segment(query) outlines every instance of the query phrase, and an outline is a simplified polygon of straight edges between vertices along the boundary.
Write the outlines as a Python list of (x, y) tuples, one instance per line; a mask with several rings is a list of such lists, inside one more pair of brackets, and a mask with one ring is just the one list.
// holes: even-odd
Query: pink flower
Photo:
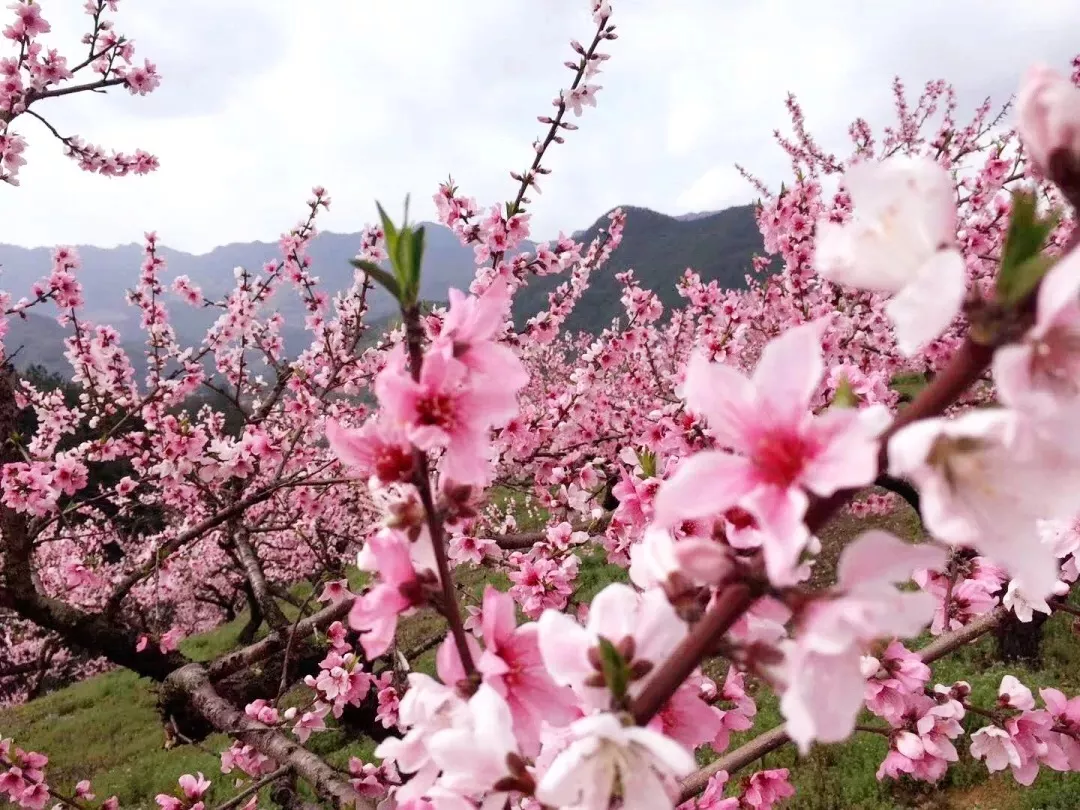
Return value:
[(729, 779), (728, 771), (720, 771), (710, 777), (705, 789), (696, 802), (690, 801), (679, 806), (679, 810), (707, 810), (740, 810), (740, 801), (737, 797), (724, 798), (723, 793), (725, 786)]
[(1019, 768), (1022, 764), (1021, 756), (1007, 731), (995, 726), (987, 726), (978, 730), (971, 735), (971, 741), (970, 752), (973, 758), (985, 761), (987, 767), (990, 773), (1003, 770), (1007, 767)]
[(669, 810), (675, 806), (667, 790), (670, 780), (684, 776), (694, 770), (696, 764), (693, 756), (679, 744), (650, 729), (625, 725), (614, 714), (602, 713), (582, 718), (569, 727), (572, 742), (555, 759), (540, 779), (536, 791), (536, 799), (546, 805), (584, 810), (608, 810), (617, 784), (621, 787), (622, 806), (624, 810)]
[(414, 381), (406, 368), (402, 351), (398, 348), (375, 380), (375, 390), (380, 402), (390, 417), (403, 425), (409, 441), (426, 452), (445, 447), (442, 469), (447, 478), (458, 484), (485, 484), (489, 475), (487, 453), (488, 429), (512, 418), (517, 409), (508, 410), (504, 401), (470, 387), (467, 367), (441, 353), (430, 353), (425, 357), (419, 381)]
[(897, 722), (907, 708), (906, 696), (914, 692), (921, 692), (930, 679), (931, 671), (916, 654), (910, 652), (899, 641), (893, 640), (881, 655), (880, 659), (864, 656), (863, 663), (866, 667), (863, 672), (868, 678), (865, 687), (866, 706), (875, 714), (893, 723)]
[(1052, 611), (1045, 598), (1030, 598), (1024, 593), (1022, 585), (1019, 580), (1014, 579), (1010, 581), (1006, 594), (1002, 599), (1002, 604), (1013, 611), (1019, 621), (1026, 623), (1033, 621), (1033, 613), (1037, 611), (1049, 615)]
[(201, 799), (211, 785), (209, 781), (205, 779), (201, 772), (194, 776), (189, 774), (185, 774), (179, 777), (178, 783), (184, 794), (189, 799), (196, 800)]
[(422, 587), (412, 563), (407, 543), (390, 532), (380, 532), (371, 537), (367, 544), (376, 561), (380, 579), (376, 585), (355, 600), (349, 614), (349, 625), (361, 634), (361, 644), (368, 659), (382, 655), (390, 646), (396, 629), (398, 616), (422, 603)]
[(599, 640), (603, 638), (618, 648), (625, 661), (639, 676), (629, 684), (628, 693), (633, 696), (643, 689), (650, 671), (664, 661), (686, 635), (687, 624), (678, 616), (662, 591), (652, 590), (639, 594), (626, 584), (614, 583), (606, 587), (593, 599), (585, 628), (568, 615), (554, 610), (545, 610), (538, 623), (539, 647), (545, 665), (556, 683), (570, 686), (586, 706), (603, 709), (610, 708), (611, 697), (597, 665)]
[(331, 448), (341, 461), (360, 470), (363, 475), (374, 476), (379, 486), (411, 480), (415, 467), (415, 461), (413, 449), (400, 429), (378, 418), (371, 418), (359, 429), (343, 428), (335, 419), (328, 419), (326, 425), (326, 436)]
[(293, 732), (301, 743), (306, 742), (312, 732), (326, 730), (325, 717), (329, 712), (330, 708), (326, 706), (322, 706), (303, 713), (300, 718), (295, 724), (293, 728)]
[(400, 704), (400, 724), (407, 731), (402, 738), (388, 737), (375, 750), (376, 757), (393, 762), (398, 770), (405, 774), (413, 774), (397, 792), (396, 797), (399, 803), (424, 797), (435, 783), (441, 768), (432, 755), (430, 744), (435, 734), (443, 730), (462, 726), (468, 708), (454, 687), (445, 685), (421, 673), (413, 673), (408, 676), (409, 685)]
[(1080, 90), (1067, 79), (1047, 66), (1042, 64), (1030, 67), (1022, 81), (1017, 98), (1018, 130), (1023, 144), (1036, 167), (1044, 174), (1048, 173), (1054, 153), (1063, 151), (1075, 162), (1080, 156)]
[(956, 198), (951, 174), (928, 157), (900, 155), (880, 162), (867, 161), (848, 168), (843, 180), (854, 205), (854, 219), (842, 225), (825, 219), (818, 223), (814, 265), (819, 274), (833, 282), (893, 295), (884, 307), (894, 326), (898, 348), (906, 355), (914, 355), (920, 346), (941, 335), (959, 312), (966, 289), (966, 274), (963, 256), (953, 246), (956, 241)]
[(167, 654), (178, 649), (178, 642), (184, 638), (184, 632), (179, 627), (172, 627), (159, 639), (159, 649), (163, 654)]
[(672, 477), (662, 484), (655, 501), (656, 521), (670, 527), (684, 520), (716, 515), (743, 501), (772, 534), (772, 542), (765, 541), (765, 558), (771, 579), (778, 584), (791, 584), (792, 574), (808, 536), (798, 530), (808, 505), (807, 490), (824, 497), (838, 490), (870, 483), (877, 473), (877, 425), (872, 426), (868, 411), (832, 410), (815, 417), (809, 410), (824, 369), (820, 341), (825, 321), (816, 321), (790, 330), (766, 345), (751, 381), (729, 366), (708, 363), (701, 354), (695, 354), (688, 367), (683, 393), (690, 408), (706, 416), (717, 444), (741, 452), (741, 456), (720, 450), (702, 452), (683, 460)]
[[(500, 695), (484, 683), (469, 700), (455, 725), (440, 730), (431, 735), (428, 746), (432, 758), (442, 772), (439, 782), (444, 788), (462, 795), (486, 794), (501, 780), (511, 775), (508, 765), (508, 757), (518, 755), (510, 708)], [(488, 796), (486, 800), (492, 807), (501, 806), (502, 802)]]
[(554, 682), (545, 667), (538, 640), (538, 626), (533, 622), (516, 627), (514, 602), (510, 596), (489, 586), (484, 591), (481, 626), (481, 632), (484, 648), (476, 663), (485, 683), (490, 685), (506, 702), (513, 718), (514, 732), (526, 756), (534, 756), (538, 750), (542, 724), (565, 725), (577, 716), (572, 692)]
[(756, 772), (750, 776), (749, 783), (743, 792), (742, 803), (753, 810), (772, 810), (773, 806), (779, 802), (794, 795), (796, 791), (789, 781), (789, 770), (784, 768)]
[(350, 596), (347, 579), (327, 581), (318, 599), (319, 602), (327, 602), (333, 605), (338, 605)]
[(496, 342), (495, 335), (501, 331), (507, 319), (510, 303), (511, 291), (505, 278), (497, 277), (480, 297), (464, 295), (456, 289), (449, 289), (449, 310), (443, 321), (438, 344), (447, 348), (451, 356), (469, 368), (471, 385), (474, 390), (483, 390), (491, 396), (505, 398), (504, 406), (513, 414), (516, 410), (516, 393), (528, 383), (529, 376), (519, 358), (509, 347)]
[(724, 722), (724, 712), (707, 704), (701, 697), (699, 687), (688, 681), (683, 683), (647, 726), (678, 742), (691, 751), (725, 733)]
[(1038, 289), (1036, 322), (1020, 342), (1006, 344), (995, 352), (993, 362), (994, 380), (1002, 403), (1023, 412), (1035, 420), (1036, 429), (1044, 426), (1052, 441), (1076, 443), (1076, 431), (1069, 429), (1080, 406), (1080, 251), (1074, 250), (1050, 269)]
[(835, 742), (848, 738), (854, 726), (856, 716), (863, 703), (864, 686), (861, 659), (863, 645), (881, 636), (915, 637), (931, 619), (936, 599), (926, 592), (902, 592), (890, 585), (908, 580), (914, 568), (943, 566), (946, 554), (939, 548), (926, 545), (910, 545), (883, 531), (868, 531), (843, 550), (837, 567), (839, 597), (814, 601), (801, 613), (799, 636), (788, 646), (785, 663), (788, 685), (781, 699), (781, 711), (787, 721), (786, 730), (804, 754), (812, 741)]

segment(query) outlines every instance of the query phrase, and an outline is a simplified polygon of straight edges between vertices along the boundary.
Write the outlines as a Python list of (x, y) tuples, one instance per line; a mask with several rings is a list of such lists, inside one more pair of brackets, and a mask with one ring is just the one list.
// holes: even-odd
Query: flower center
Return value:
[(448, 394), (440, 392), (435, 392), (419, 400), (417, 406), (418, 422), (423, 425), (437, 426), (446, 429), (452, 428), (454, 422), (455, 410), (453, 397)]
[(376, 476), (383, 482), (405, 481), (411, 476), (413, 469), (413, 456), (406, 449), (398, 446), (385, 446), (378, 451), (375, 458), (375, 468)]
[(799, 478), (806, 464), (817, 453), (817, 448), (796, 432), (788, 429), (774, 429), (763, 434), (754, 446), (752, 452), (752, 460), (763, 483), (786, 489), (792, 486)]

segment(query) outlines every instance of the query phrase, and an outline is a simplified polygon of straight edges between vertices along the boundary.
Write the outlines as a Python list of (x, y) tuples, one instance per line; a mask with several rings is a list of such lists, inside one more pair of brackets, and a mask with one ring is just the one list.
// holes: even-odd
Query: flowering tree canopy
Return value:
[[(172, 278), (151, 233), (127, 303), (140, 312), (146, 374), (140, 374), (114, 328), (85, 318), (76, 250), (60, 247), (33, 289), (0, 294), (0, 703), (22, 702), (52, 685), (120, 666), (157, 682), (162, 723), (179, 744), (197, 744), (214, 730), (230, 735), (220, 770), (239, 779), (240, 793), (216, 804), (210, 774), (187, 774), (156, 803), (167, 810), (258, 807), (263, 786), (299, 781), (326, 806), (409, 810), (771, 808), (794, 794), (787, 769), (758, 770), (735, 786), (730, 776), (788, 741), (801, 751), (867, 732), (889, 740), (877, 778), (938, 782), (962, 753), (1029, 786), (1041, 769), (1080, 771), (1080, 697), (1005, 676), (995, 706), (978, 706), (967, 682), (937, 683), (932, 664), (1006, 622), (1077, 610), (1068, 599), (1080, 572), (1080, 261), (1074, 211), (1080, 200), (1080, 57), (1070, 78), (1038, 65), (1022, 78), (1016, 106), (981, 105), (964, 124), (951, 86), (932, 81), (915, 101), (895, 82), (896, 123), (877, 135), (858, 118), (846, 158), (822, 150), (789, 97), (793, 134), (779, 137), (795, 178), (776, 194), (745, 170), (762, 197), (756, 213), (766, 246), (742, 290), (724, 290), (689, 271), (676, 283), (684, 305), (670, 311), (628, 271), (618, 275), (624, 314), (596, 335), (568, 334), (563, 324), (623, 236), (621, 210), (588, 245), (565, 237), (519, 254), (549, 152), (597, 100), (597, 77), (617, 36), (608, 0), (594, 1), (590, 43), (572, 42), (571, 72), (510, 200), (485, 208), (447, 181), (434, 196), (441, 222), (476, 252), (473, 284), (434, 307), (419, 301), (425, 229), (386, 213), (362, 235), (348, 289), (324, 290), (307, 251), (330, 196), (315, 187), (300, 223), (279, 239), (279, 255), (260, 268), (238, 268), (229, 294), (211, 300), (186, 276)], [(114, 176), (156, 168), (150, 154), (107, 154), (57, 130), (35, 110), (36, 101), (117, 86), (144, 96), (160, 77), (112, 27), (117, 0), (89, 0), (85, 57), (68, 59), (38, 41), (50, 28), (37, 1), (13, 3), (0, 97), (0, 178), (15, 186), (28, 142), (13, 129), (37, 118), (84, 170)], [(0, 794), (17, 807), (119, 808), (118, 799), (49, 780), (48, 757), (0, 736)], [(15, 373), (5, 326), (35, 308), (67, 328), (68, 393)], [(848, 543), (823, 583), (820, 532), (842, 509), (857, 516), (891, 511), (902, 498), (917, 510), (927, 537), (918, 542), (872, 528)], [(308, 747), (314, 735), (359, 717), (375, 756), (339, 770)], [(236, 649), (201, 663), (180, 652), (179, 641), (244, 613), (249, 619)], [(518, 325), (509, 318), (513, 297), (537, 276), (563, 275), (543, 312)], [(169, 318), (175, 306), (210, 308), (219, 316), (198, 346), (181, 346)], [(397, 300), (402, 322), (380, 336), (367, 331), (367, 296), (379, 285)], [(399, 625), (415, 612), (438, 613), (440, 631), (416, 650), (400, 643)], [(293, 294), (305, 304), (305, 345), (286, 345), (277, 301)], [(759, 730), (748, 678), (777, 694), (784, 724)], [(626, 574), (587, 598), (579, 584), (582, 565), (597, 557)], [(420, 651), (435, 648), (434, 670), (410, 669)], [(922, 382), (907, 398), (892, 383), (899, 373)], [(481, 572), (479, 598), (459, 584)], [(733, 732), (759, 735), (731, 749)]]

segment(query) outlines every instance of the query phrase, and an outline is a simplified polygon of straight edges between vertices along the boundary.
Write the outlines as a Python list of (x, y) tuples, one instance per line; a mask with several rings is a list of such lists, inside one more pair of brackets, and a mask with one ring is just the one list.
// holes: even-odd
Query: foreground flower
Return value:
[(540, 650), (537, 624), (531, 623), (516, 627), (514, 600), (508, 595), (488, 586), (484, 592), (481, 625), (484, 650), (475, 663), (483, 678), (507, 703), (513, 718), (514, 731), (526, 755), (534, 755), (539, 746), (542, 724), (565, 725), (577, 716), (571, 691), (555, 684), (544, 665)]
[[(460, 714), (454, 726), (437, 731), (431, 736), (428, 746), (432, 759), (442, 771), (439, 782), (444, 788), (465, 796), (473, 796), (487, 793), (498, 783), (511, 777), (507, 758), (517, 757), (517, 746), (512, 727), (510, 708), (500, 695), (487, 685), (481, 685)], [(488, 797), (486, 801), (493, 806), (503, 806), (498, 798)], [(506, 797), (503, 792), (501, 796), (503, 803)]]
[(469, 368), (473, 390), (483, 390), (490, 396), (503, 399), (507, 408), (512, 412), (516, 410), (516, 393), (528, 383), (528, 374), (519, 358), (509, 347), (495, 341), (495, 335), (501, 331), (508, 315), (511, 293), (507, 281), (501, 277), (495, 279), (481, 296), (466, 296), (456, 289), (449, 289), (449, 311), (443, 321), (439, 336), (439, 344), (448, 348), (451, 356)]
[(1017, 99), (1018, 130), (1024, 146), (1036, 167), (1044, 174), (1048, 173), (1054, 154), (1060, 152), (1073, 161), (1080, 159), (1080, 89), (1055, 70), (1041, 64), (1030, 67), (1022, 80)]
[(787, 721), (787, 732), (805, 754), (812, 741), (837, 742), (850, 736), (864, 698), (863, 648), (878, 637), (911, 637), (917, 635), (932, 618), (936, 599), (927, 592), (902, 592), (891, 585), (909, 580), (914, 569), (943, 567), (946, 557), (944, 550), (930, 545), (910, 545), (885, 532), (870, 530), (842, 551), (837, 572), (839, 598), (814, 600), (802, 613), (798, 637), (788, 647), (785, 664), (787, 687), (781, 700), (781, 711)]
[(1053, 549), (1039, 540), (1036, 520), (1075, 514), (1080, 485), (1075, 465), (1064, 462), (1051, 448), (1030, 442), (1024, 434), (1024, 423), (1016, 413), (1001, 409), (982, 409), (966, 413), (954, 419), (938, 418), (919, 421), (898, 431), (889, 442), (890, 473), (910, 479), (920, 489), (922, 518), (928, 530), (936, 537), (951, 544), (972, 546), (1018, 578), (1028, 601), (1050, 595), (1057, 581), (1058, 565)]
[(965, 259), (953, 246), (956, 238), (956, 207), (954, 187), (949, 172), (927, 157), (898, 155), (880, 163), (866, 162), (850, 167), (843, 178), (854, 207), (853, 219), (844, 225), (822, 220), (817, 227), (815, 266), (820, 275), (836, 283), (893, 295), (884, 307), (894, 326), (898, 348), (905, 354), (914, 355), (920, 346), (941, 335), (959, 312), (966, 289)]
[(740, 503), (752, 512), (775, 539), (763, 545), (770, 577), (778, 584), (790, 584), (793, 570), (809, 536), (799, 528), (809, 502), (807, 491), (826, 497), (841, 489), (869, 484), (877, 473), (877, 410), (834, 409), (816, 416), (809, 410), (824, 371), (820, 341), (826, 322), (816, 321), (790, 330), (766, 345), (751, 380), (729, 366), (709, 362), (699, 353), (690, 359), (683, 391), (688, 407), (705, 416), (717, 445), (738, 451), (739, 455), (720, 450), (704, 451), (682, 461), (673, 476), (663, 483), (655, 499), (656, 523), (671, 527), (682, 521), (716, 515)]
[(555, 682), (571, 687), (585, 706), (598, 709), (611, 709), (612, 695), (605, 680), (601, 663), (600, 644), (602, 639), (616, 648), (629, 669), (631, 679), (626, 693), (633, 697), (644, 688), (649, 673), (667, 658), (687, 633), (687, 625), (678, 616), (663, 592), (658, 589), (639, 594), (627, 585), (616, 583), (608, 586), (593, 599), (585, 628), (581, 627), (571, 616), (554, 610), (545, 610), (538, 623), (538, 641), (544, 663)]
[(413, 565), (408, 544), (393, 533), (387, 531), (375, 534), (368, 540), (367, 547), (377, 563), (380, 581), (363, 595), (356, 598), (349, 614), (350, 625), (361, 634), (361, 644), (369, 660), (386, 652), (393, 640), (397, 625), (398, 616), (424, 603), (422, 583)]
[(568, 810), (608, 810), (613, 797), (621, 797), (623, 810), (657, 810), (675, 807), (667, 786), (674, 780), (690, 773), (697, 766), (694, 757), (678, 743), (653, 730), (632, 725), (626, 726), (613, 714), (604, 713), (582, 718), (570, 726), (573, 742), (559, 754), (540, 780), (535, 797), (543, 804)]
[(1080, 251), (1074, 250), (1054, 266), (1043, 279), (1038, 291), (1035, 323), (1020, 342), (1003, 346), (995, 352), (993, 363), (994, 380), (1002, 403), (1029, 415), (1056, 442), (1077, 442), (1077, 431), (1070, 429), (1080, 411)]
[(365, 475), (374, 477), (377, 486), (409, 481), (413, 475), (415, 464), (413, 449), (406, 439), (402, 430), (386, 421), (374, 418), (368, 420), (362, 427), (353, 429), (342, 427), (336, 420), (328, 419), (326, 425), (326, 436), (331, 449), (342, 462), (356, 468)]

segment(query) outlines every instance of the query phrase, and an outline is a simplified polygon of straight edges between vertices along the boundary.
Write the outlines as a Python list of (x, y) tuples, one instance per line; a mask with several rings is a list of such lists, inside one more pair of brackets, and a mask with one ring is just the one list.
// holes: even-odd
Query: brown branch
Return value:
[(266, 756), (281, 764), (309, 783), (316, 794), (333, 802), (334, 807), (343, 809), (375, 810), (375, 805), (359, 795), (348, 780), (321, 759), (276, 729), (268, 727), (250, 718), (217, 693), (205, 668), (198, 664), (189, 664), (175, 671), (167, 680), (163, 690), (184, 696), (189, 704), (200, 716), (217, 729), (225, 730), (240, 741), (253, 747)]
[(103, 611), (106, 616), (116, 612), (124, 598), (136, 584), (152, 573), (159, 562), (183, 546), (201, 537), (213, 529), (241, 514), (247, 509), (272, 497), (279, 490), (289, 485), (284, 482), (279, 482), (256, 492), (223, 509), (184, 532), (165, 542), (155, 553), (154, 558), (126, 577), (116, 586)]
[(749, 585), (740, 583), (728, 587), (721, 594), (714, 605), (693, 628), (653, 677), (649, 679), (644, 689), (632, 704), (631, 711), (638, 725), (645, 725), (663, 706), (683, 681), (692, 674), (698, 663), (714, 651), (714, 646), (759, 596)]
[(248, 541), (246, 530), (238, 527), (232, 534), (232, 543), (255, 598), (267, 622), (273, 629), (277, 630), (289, 625), (288, 621), (271, 592), (260, 562), (254, 549)]
[(271, 784), (291, 772), (291, 766), (283, 766), (253, 783), (231, 799), (218, 806), (215, 810), (230, 810), (239, 806), (250, 796), (270, 784)]
[(348, 615), (353, 603), (353, 599), (347, 599), (336, 605), (332, 605), (296, 623), (294, 634), (276, 631), (265, 638), (242, 649), (221, 656), (208, 666), (209, 678), (215, 682), (230, 676), (259, 661), (267, 658), (286, 648), (290, 636), (301, 638), (324, 628)]
[[(517, 533), (511, 533), (495, 536), (491, 538), (501, 550), (527, 550), (546, 539), (548, 530), (546, 528), (541, 530)], [(571, 524), (574, 532), (583, 531), (591, 533), (597, 533), (603, 531), (611, 521), (610, 513), (596, 520)]]

